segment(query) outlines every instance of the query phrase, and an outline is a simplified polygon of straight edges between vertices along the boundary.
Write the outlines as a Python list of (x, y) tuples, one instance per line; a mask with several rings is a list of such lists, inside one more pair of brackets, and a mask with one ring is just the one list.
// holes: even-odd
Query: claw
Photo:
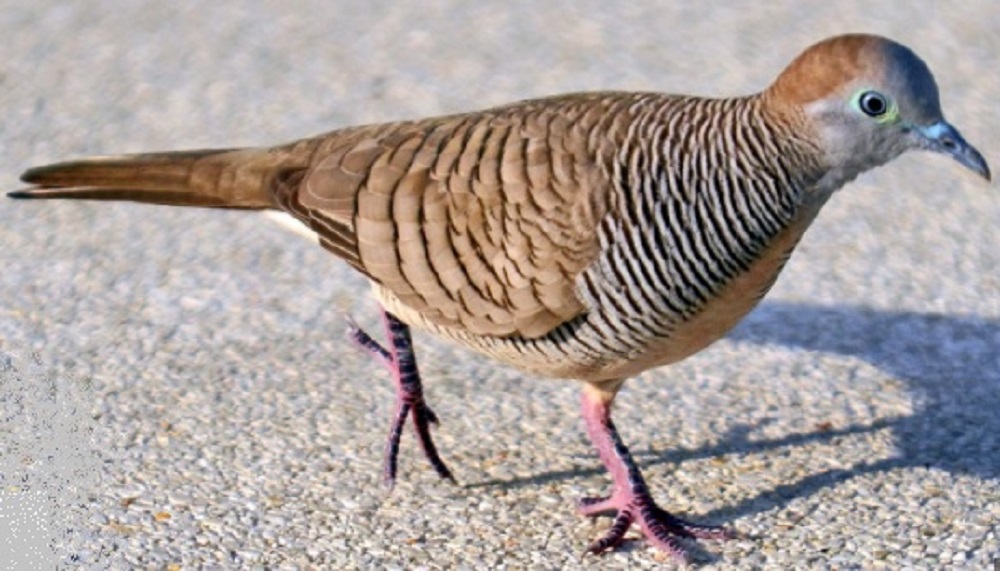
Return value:
[(618, 511), (618, 507), (611, 496), (605, 496), (603, 497), (592, 497), (584, 498), (579, 501), (578, 510), (582, 515), (588, 516), (613, 515)]
[(632, 523), (632, 520), (628, 513), (622, 512), (618, 512), (612, 525), (603, 537), (591, 543), (587, 550), (588, 553), (599, 554), (607, 550), (612, 549), (620, 545), (623, 541), (624, 537)]
[(359, 327), (355, 321), (349, 317), (347, 335), (359, 348), (367, 352), (382, 363), (392, 372), (396, 385), (396, 408), (390, 428), (385, 450), (385, 458), (383, 472), (384, 481), (390, 489), (394, 486), (398, 470), (398, 454), (404, 425), (408, 417), (412, 417), (418, 441), (426, 457), (440, 477), (455, 483), (455, 479), (439, 455), (431, 437), (429, 425), (439, 423), (438, 417), (424, 401), (421, 380), (417, 368), (408, 327), (389, 312), (383, 311), (385, 329), (389, 342), (389, 349), (385, 348)]
[(363, 330), (360, 328), (354, 319), (349, 316), (347, 318), (348, 325), (347, 336), (358, 348), (370, 354), (391, 370), (393, 369), (393, 363), (392, 358), (389, 352)]
[(690, 538), (710, 540), (731, 540), (737, 537), (734, 531), (727, 528), (720, 526), (693, 523), (672, 515), (661, 508), (656, 507), (656, 517), (663, 522), (677, 534)]
[(425, 456), (440, 477), (449, 480), (453, 483), (457, 483), (451, 472), (440, 457), (437, 451), (430, 434), (429, 425), (439, 423), (437, 417), (430, 408), (421, 401), (414, 409), (413, 414), (413, 419), (420, 445), (424, 452)]

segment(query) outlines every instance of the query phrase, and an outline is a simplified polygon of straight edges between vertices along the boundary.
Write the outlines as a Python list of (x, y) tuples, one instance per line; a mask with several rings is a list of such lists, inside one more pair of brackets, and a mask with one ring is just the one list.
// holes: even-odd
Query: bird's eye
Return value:
[(867, 115), (873, 117), (879, 117), (885, 114), (889, 110), (889, 105), (884, 95), (874, 91), (866, 91), (859, 96), (858, 103), (860, 109)]

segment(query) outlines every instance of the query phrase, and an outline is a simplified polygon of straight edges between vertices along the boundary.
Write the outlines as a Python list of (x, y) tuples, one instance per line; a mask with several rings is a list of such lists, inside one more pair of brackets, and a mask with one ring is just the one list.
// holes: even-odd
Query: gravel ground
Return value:
[[(608, 481), (585, 438), (577, 412), (578, 388), (571, 382), (541, 382), (425, 336), (417, 338), (430, 401), (443, 420), (436, 438), (461, 485), (439, 482), (405, 434), (401, 481), (391, 495), (379, 483), (382, 444), (392, 405), (392, 387), (380, 369), (342, 340), (346, 313), (373, 327), (377, 316), (365, 283), (342, 263), (259, 214), (84, 203), (0, 202), (0, 568), (484, 569), (653, 568), (671, 564), (639, 540), (600, 559), (579, 556), (610, 520), (584, 521), (570, 509), (575, 498), (604, 491)], [(663, 505), (704, 521), (731, 524), (748, 538), (701, 546), (702, 568), (904, 569), (989, 568), (1000, 552), (1000, 240), (1000, 194), (941, 156), (913, 155), (858, 180), (829, 204), (767, 301), (733, 335), (685, 363), (635, 378), (621, 395), (615, 418)], [(763, 7), (730, 1), (696, 9), (677, 2), (609, 3), (311, 1), (195, 2), (0, 1), (0, 189), (18, 188), (16, 177), (27, 166), (85, 154), (274, 143), (350, 124), (440, 114), (557, 92), (615, 88), (733, 95), (761, 88), (806, 44), (850, 30), (881, 32), (914, 47), (936, 71), (948, 117), (995, 163), (1000, 147), (999, 3), (777, 1)]]

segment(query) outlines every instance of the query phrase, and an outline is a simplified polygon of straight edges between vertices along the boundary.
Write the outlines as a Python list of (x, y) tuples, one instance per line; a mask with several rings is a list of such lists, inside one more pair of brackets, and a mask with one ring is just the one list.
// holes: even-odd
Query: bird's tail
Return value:
[(275, 207), (268, 188), (277, 170), (281, 168), (281, 156), (262, 149), (238, 149), (234, 150), (201, 150), (95, 157), (31, 168), (21, 175), (21, 180), (34, 186), (7, 194), (12, 198), (45, 199), (59, 198), (105, 200), (119, 200), (171, 205), (228, 208), (262, 209)]

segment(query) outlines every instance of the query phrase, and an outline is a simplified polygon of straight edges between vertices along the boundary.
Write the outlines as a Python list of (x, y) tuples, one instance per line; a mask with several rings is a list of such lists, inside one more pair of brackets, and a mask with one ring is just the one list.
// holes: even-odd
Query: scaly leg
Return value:
[(408, 416), (412, 417), (418, 440), (426, 457), (440, 477), (455, 481), (450, 471), (439, 456), (430, 434), (430, 424), (438, 424), (438, 418), (424, 401), (421, 382), (408, 326), (390, 313), (383, 310), (383, 322), (389, 349), (385, 348), (357, 326), (353, 321), (349, 320), (348, 335), (356, 345), (384, 364), (392, 373), (396, 386), (396, 408), (385, 449), (384, 478), (388, 486), (392, 487), (396, 481), (398, 452), (404, 424)]
[(588, 433), (613, 481), (613, 490), (610, 496), (598, 498), (586, 498), (581, 501), (579, 509), (582, 514), (590, 516), (614, 514), (615, 518), (611, 527), (604, 536), (590, 544), (587, 551), (591, 553), (600, 553), (618, 546), (633, 523), (638, 524), (644, 535), (656, 546), (666, 551), (678, 560), (688, 561), (688, 550), (679, 539), (684, 538), (717, 539), (729, 539), (735, 537), (731, 532), (721, 527), (694, 524), (678, 518), (656, 505), (639, 469), (619, 435), (610, 417), (610, 409), (618, 384), (610, 391), (588, 383), (585, 387), (583, 398), (583, 415)]

